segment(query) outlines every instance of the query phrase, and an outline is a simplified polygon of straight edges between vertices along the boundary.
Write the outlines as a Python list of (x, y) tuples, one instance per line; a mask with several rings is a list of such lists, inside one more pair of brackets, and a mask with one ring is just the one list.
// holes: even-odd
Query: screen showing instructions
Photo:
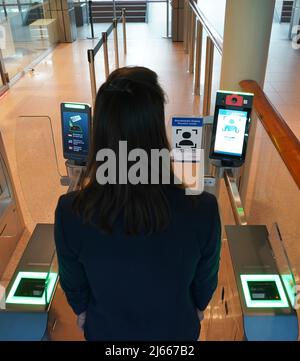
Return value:
[(232, 155), (237, 156), (241, 156), (243, 152), (243, 148), (245, 132), (247, 121), (247, 112), (243, 111), (232, 110), (224, 109), (220, 109), (218, 114), (218, 118), (216, 136), (215, 147), (214, 149), (215, 153)]
[(64, 112), (63, 115), (64, 140), (64, 149), (66, 153), (72, 154), (80, 156), (87, 156), (88, 152), (89, 139), (88, 118), (88, 113), (72, 112)]

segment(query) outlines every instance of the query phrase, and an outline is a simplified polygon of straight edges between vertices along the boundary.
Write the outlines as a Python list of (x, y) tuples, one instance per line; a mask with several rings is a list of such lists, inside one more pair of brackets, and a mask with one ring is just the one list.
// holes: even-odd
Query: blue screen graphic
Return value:
[(220, 109), (218, 115), (216, 135), (215, 145), (214, 149), (215, 153), (232, 155), (235, 156), (241, 156), (243, 152), (243, 147), (244, 143), (247, 120), (247, 112), (234, 110)]
[(83, 112), (63, 112), (63, 139), (64, 153), (68, 154), (72, 156), (73, 154), (75, 159), (87, 158), (89, 147), (89, 133), (88, 114)]

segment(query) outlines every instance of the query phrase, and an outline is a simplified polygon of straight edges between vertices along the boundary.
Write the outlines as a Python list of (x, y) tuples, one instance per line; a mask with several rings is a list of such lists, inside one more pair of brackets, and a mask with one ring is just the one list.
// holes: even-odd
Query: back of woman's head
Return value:
[(99, 90), (96, 101), (94, 119), (95, 126), (94, 139), (94, 145), (97, 151), (102, 148), (113, 148), (118, 145), (119, 141), (127, 141), (128, 148), (141, 148), (148, 151), (152, 148), (158, 148), (167, 146), (164, 117), (164, 93), (158, 82), (156, 73), (147, 68), (139, 67), (125, 67), (117, 70), (110, 74), (107, 80)]
[[(168, 159), (167, 164), (160, 162), (155, 169), (151, 159), (152, 151), (170, 150), (165, 127), (164, 106), (165, 98), (164, 93), (158, 82), (157, 74), (149, 69), (142, 67), (124, 67), (116, 70), (110, 74), (107, 80), (100, 88), (97, 95), (94, 112), (92, 144), (86, 176), (82, 183), (82, 188), (75, 199), (74, 208), (86, 222), (95, 224), (101, 229), (107, 232), (111, 232), (117, 219), (122, 219), (127, 232), (131, 234), (142, 232), (151, 233), (165, 229), (169, 222), (170, 214), (162, 173), (162, 167), (167, 166), (170, 183), (174, 178)], [(130, 169), (134, 164), (132, 157), (128, 156), (135, 149), (135, 160), (143, 166), (136, 169), (136, 177), (134, 183), (130, 177)], [(151, 177), (155, 172), (158, 173), (154, 185)], [(113, 158), (109, 159), (114, 154)]]

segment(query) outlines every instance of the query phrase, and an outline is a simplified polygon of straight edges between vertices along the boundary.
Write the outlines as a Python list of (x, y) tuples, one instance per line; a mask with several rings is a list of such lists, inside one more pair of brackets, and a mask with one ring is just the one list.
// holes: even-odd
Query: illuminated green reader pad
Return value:
[(240, 275), (246, 304), (248, 308), (288, 308), (289, 304), (282, 284), (279, 275)]
[(56, 284), (57, 278), (57, 273), (37, 272), (19, 272), (14, 282), (6, 299), (6, 304), (16, 304), (39, 305), (45, 305), (49, 303)]

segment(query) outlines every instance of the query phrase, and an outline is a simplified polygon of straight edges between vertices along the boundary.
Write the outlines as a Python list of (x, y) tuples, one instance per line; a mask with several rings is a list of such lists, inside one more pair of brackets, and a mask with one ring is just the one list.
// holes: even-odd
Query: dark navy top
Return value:
[(129, 236), (124, 233), (122, 220), (116, 222), (112, 235), (103, 233), (93, 225), (85, 224), (72, 212), (73, 192), (60, 197), (55, 216), (55, 237), (59, 267), (60, 282), (72, 310), (78, 315), (86, 310), (87, 314), (84, 330), (86, 340), (102, 340), (113, 341), (117, 340), (174, 341), (192, 341), (198, 339), (200, 328), (197, 312), (206, 308), (217, 286), (221, 240), (221, 230), (219, 214), (216, 198), (210, 194), (205, 192), (197, 196), (186, 195), (183, 189), (168, 187), (166, 191), (172, 214), (170, 225), (166, 231), (149, 235), (140, 234), (135, 236)]

